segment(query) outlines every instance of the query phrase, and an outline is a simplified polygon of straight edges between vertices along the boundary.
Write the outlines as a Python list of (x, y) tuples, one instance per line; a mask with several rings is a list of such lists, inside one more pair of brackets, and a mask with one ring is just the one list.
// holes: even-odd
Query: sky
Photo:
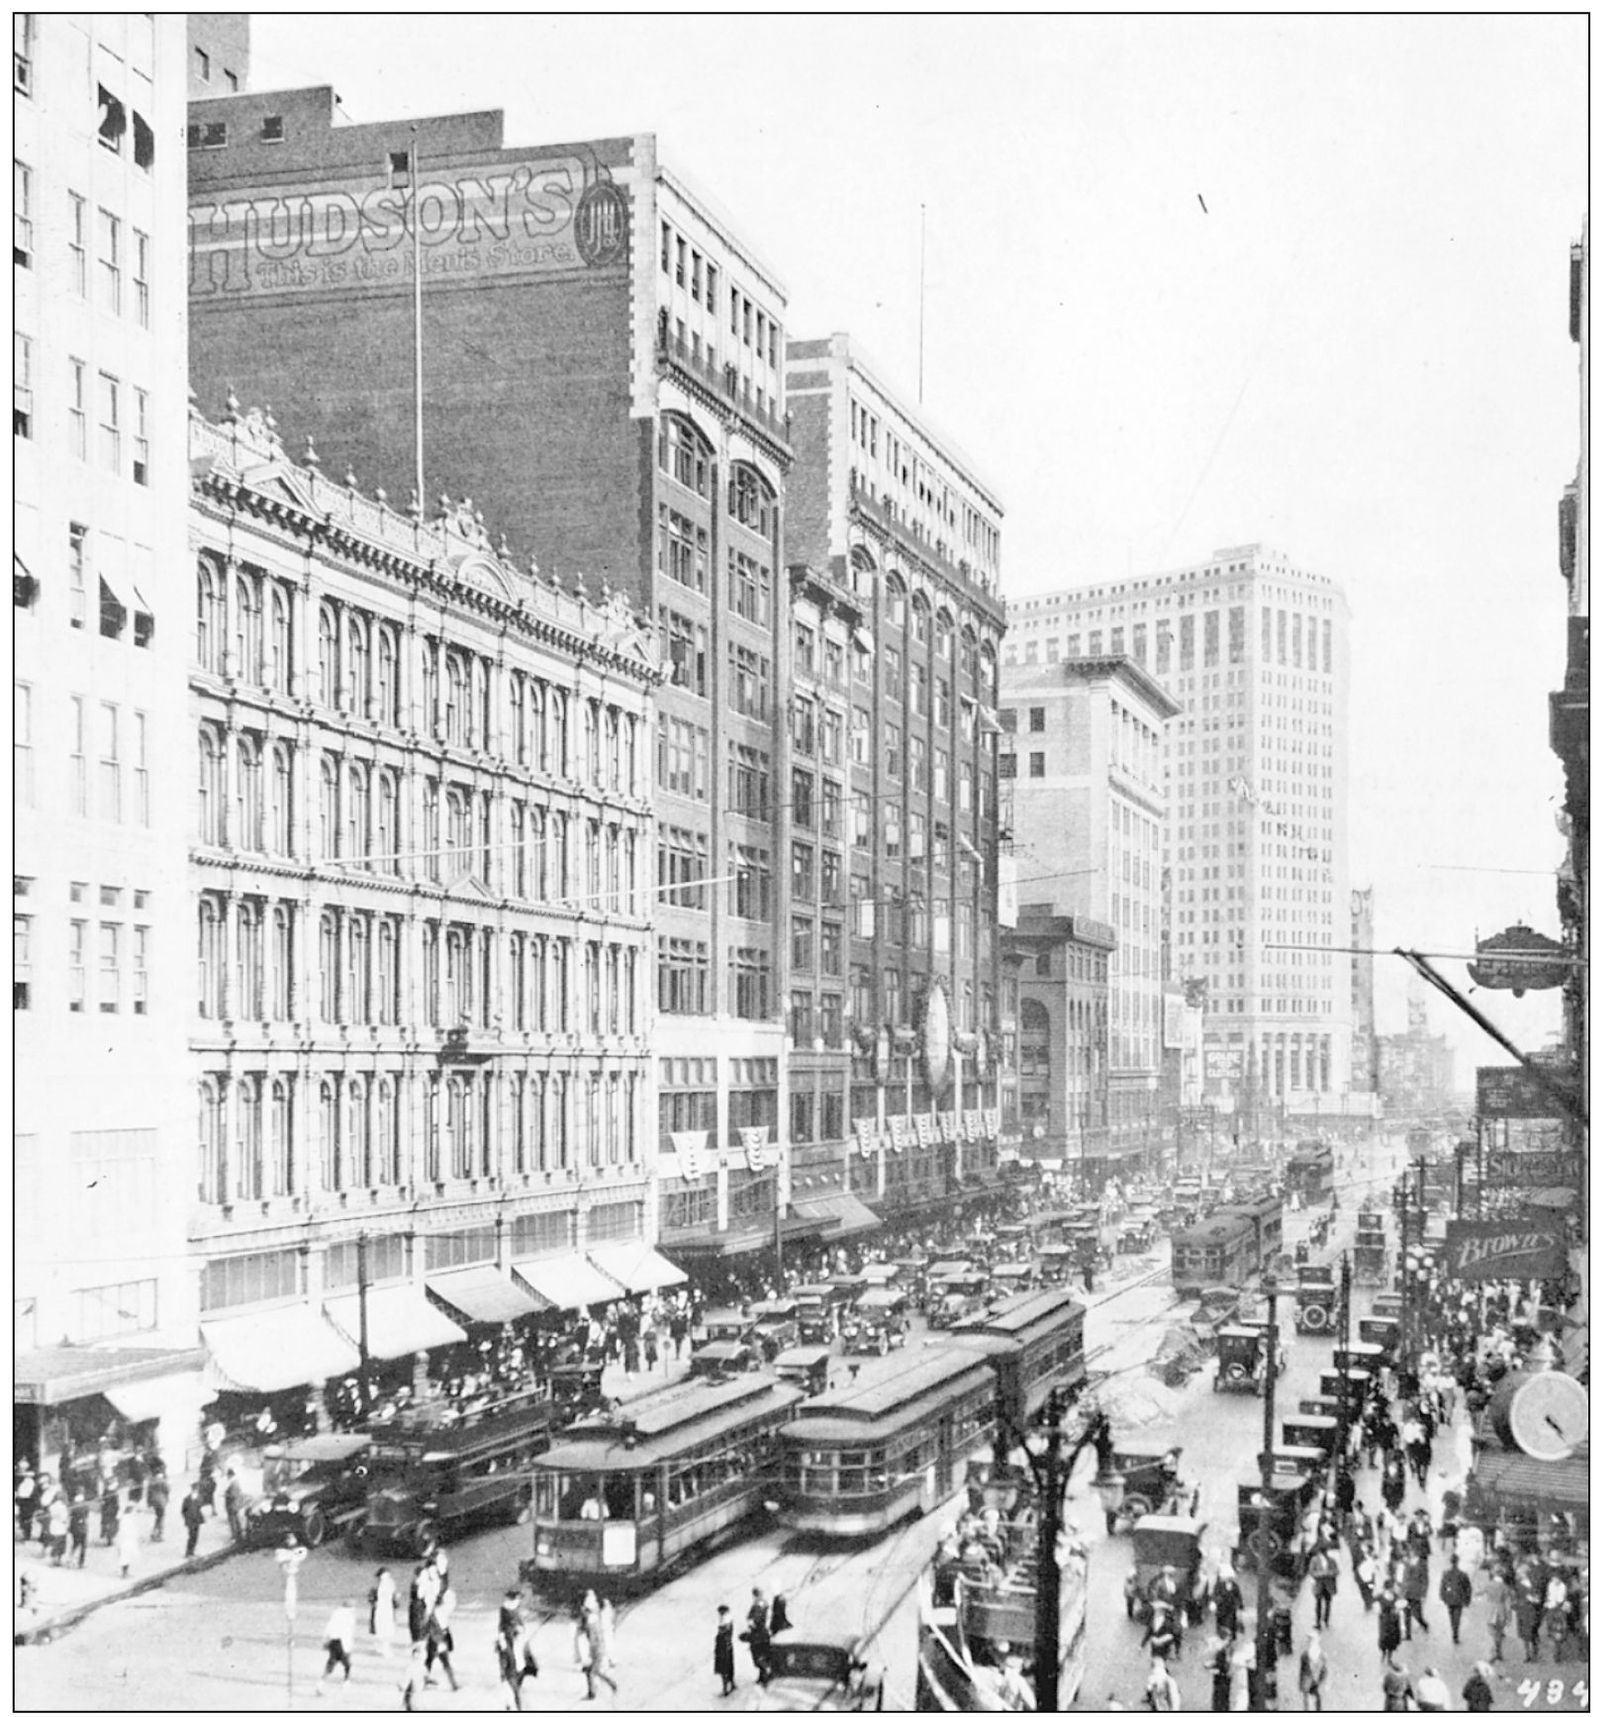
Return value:
[[(723, 212), (788, 285), (791, 336), (847, 330), (962, 450), (1004, 502), (1003, 594), (1014, 598), (1187, 565), (1224, 546), (1261, 540), (1344, 585), (1351, 609), (1350, 880), (1374, 889), (1377, 943), (1451, 952), (1520, 919), (1554, 936), (1561, 771), (1547, 744), (1547, 693), (1562, 680), (1565, 610), (1557, 557), (1556, 505), (1578, 458), (1577, 349), (1567, 336), (1568, 262), (1588, 208), (1587, 27), (1583, 17), (554, 17), (253, 14), (252, 88), (332, 85), (354, 121), (503, 108), (508, 146), (656, 131), (660, 151)], [(1539, 1047), (1558, 1024), (1554, 999), (1474, 996), (1522, 1047)], [(1458, 1046), (1460, 1065), (1506, 1057), (1432, 991), (1428, 1019)], [(1405, 1028), (1406, 967), (1379, 961), (1379, 1030)]]

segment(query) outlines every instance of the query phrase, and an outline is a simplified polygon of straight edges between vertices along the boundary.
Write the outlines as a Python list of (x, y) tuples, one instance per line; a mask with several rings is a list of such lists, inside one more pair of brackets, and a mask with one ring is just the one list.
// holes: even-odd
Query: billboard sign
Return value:
[(1184, 1025), (1185, 1003), (1182, 996), (1166, 992), (1163, 998), (1163, 1048), (1171, 1050), (1184, 1050), (1186, 1046), (1184, 1039)]
[(1562, 1275), (1566, 1262), (1561, 1218), (1552, 1212), (1528, 1212), (1508, 1218), (1489, 1220), (1452, 1220), (1443, 1243), (1448, 1272), (1456, 1280), (1473, 1281), (1503, 1278), (1517, 1280), (1548, 1280)]
[(1564, 1151), (1495, 1151), (1488, 1154), (1486, 1160), (1486, 1184), (1494, 1188), (1578, 1186), (1578, 1160), (1575, 1153)]
[(201, 198), (190, 209), (190, 293), (194, 300), (220, 296), (228, 300), (319, 291), (405, 287), (413, 276), (412, 222), (419, 226), (423, 282), (483, 283), (498, 278), (626, 264), (629, 256), (629, 198), (590, 151), (462, 168), (421, 166), (415, 196), (381, 157), (371, 171), (338, 170), (323, 186), (268, 188)]
[[(1518, 1066), (1480, 1067), (1476, 1070), (1477, 1111), (1482, 1120), (1495, 1120), (1560, 1118), (1564, 1112), (1541, 1083), (1525, 1068)], [(1555, 1073), (1543, 1072), (1542, 1078), (1557, 1082)]]

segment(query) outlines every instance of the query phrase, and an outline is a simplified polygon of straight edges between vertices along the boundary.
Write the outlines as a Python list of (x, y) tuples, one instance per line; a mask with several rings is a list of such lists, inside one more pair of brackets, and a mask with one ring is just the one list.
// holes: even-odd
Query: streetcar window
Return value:
[(556, 1480), (554, 1474), (542, 1472), (536, 1475), (535, 1488), (535, 1507), (537, 1516), (543, 1519), (556, 1520), (557, 1490)]
[(633, 1520), (635, 1516), (635, 1479), (628, 1475), (614, 1475), (606, 1480), (604, 1491), (606, 1518), (621, 1521)]

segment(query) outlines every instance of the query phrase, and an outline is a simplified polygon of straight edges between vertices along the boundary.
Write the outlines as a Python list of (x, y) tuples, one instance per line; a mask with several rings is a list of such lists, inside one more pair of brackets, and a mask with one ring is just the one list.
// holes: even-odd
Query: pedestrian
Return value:
[(77, 1567), (84, 1568), (86, 1559), (90, 1527), (90, 1500), (87, 1493), (80, 1491), (75, 1494), (70, 1505), (69, 1528), (72, 1556)]
[(197, 1543), (203, 1518), (204, 1507), (200, 1486), (195, 1483), (188, 1491), (181, 1504), (181, 1518), (186, 1530), (185, 1555), (188, 1559), (196, 1554)]
[(1405, 1565), (1404, 1595), (1406, 1603), (1406, 1639), (1412, 1638), (1412, 1624), (1420, 1625), (1426, 1634), (1431, 1631), (1425, 1612), (1425, 1607), (1430, 1585), (1430, 1571), (1427, 1562), (1416, 1558), (1409, 1558)]
[(1422, 1712), (1444, 1712), (1450, 1709), (1449, 1689), (1431, 1664), (1416, 1681), (1412, 1691), (1415, 1709)]
[(1472, 1583), (1467, 1573), (1461, 1569), (1459, 1555), (1452, 1554), (1449, 1566), (1441, 1577), (1438, 1590), (1440, 1600), (1449, 1615), (1453, 1643), (1459, 1645), (1462, 1618), (1473, 1597)]
[(649, 1321), (642, 1337), (646, 1369), (650, 1373), (656, 1369), (659, 1350), (659, 1334), (656, 1324)]
[(454, 1648), (452, 1621), (456, 1605), (454, 1590), (446, 1584), (439, 1592), (428, 1621), (426, 1635), (426, 1659), (427, 1685), (432, 1685), (432, 1673), (435, 1663), (441, 1664), (452, 1693), (459, 1691), (453, 1668), (452, 1655)]
[(769, 1631), (772, 1637), (786, 1630), (791, 1626), (785, 1595), (778, 1589), (773, 1592), (770, 1603), (769, 1622)]
[[(1570, 1611), (1569, 1588), (1554, 1554), (1553, 1564), (1548, 1574), (1543, 1592), (1541, 1609), (1543, 1626), (1551, 1645), (1552, 1661), (1556, 1663), (1564, 1662), (1566, 1645), (1570, 1632)], [(55, 1506), (53, 1502), (53, 1545), (55, 1526)]]
[(324, 1683), (335, 1667), (342, 1666), (344, 1683), (350, 1680), (352, 1669), (352, 1657), (355, 1627), (355, 1612), (352, 1600), (344, 1596), (335, 1606), (328, 1619), (324, 1632), (326, 1659), (316, 1691), (322, 1691)]
[(129, 1579), (138, 1559), (140, 1543), (140, 1524), (133, 1505), (128, 1505), (118, 1521), (115, 1546), (120, 1578)]
[(118, 1532), (120, 1515), (120, 1496), (116, 1485), (103, 1484), (100, 1494), (100, 1522), (101, 1542), (103, 1546), (111, 1546)]
[(398, 1600), (396, 1583), (390, 1569), (379, 1565), (369, 1597), (369, 1631), (376, 1642), (379, 1656), (386, 1660), (391, 1657), (393, 1641), (396, 1629)]
[(1145, 1692), (1149, 1710), (1157, 1712), (1179, 1712), (1182, 1708), (1179, 1686), (1169, 1671), (1166, 1660), (1154, 1655), (1146, 1684)]
[(1337, 1590), (1338, 1568), (1336, 1557), (1327, 1551), (1325, 1547), (1318, 1545), (1308, 1562), (1308, 1572), (1313, 1584), (1315, 1625), (1318, 1629), (1330, 1625), (1331, 1608)]
[(1375, 1588), (1378, 1575), (1378, 1566), (1375, 1555), (1369, 1546), (1361, 1546), (1354, 1552), (1353, 1571), (1356, 1583), (1362, 1597), (1365, 1611), (1370, 1613), (1376, 1600)]
[(1231, 1711), (1234, 1640), (1230, 1634), (1221, 1629), (1217, 1643), (1204, 1666), (1211, 1671), (1211, 1710), (1217, 1712)]
[(1538, 1662), (1542, 1614), (1539, 1594), (1535, 1587), (1531, 1570), (1525, 1568), (1517, 1586), (1515, 1601), (1517, 1630), (1525, 1650), (1525, 1661), (1529, 1663)]
[(170, 1500), (170, 1487), (166, 1471), (159, 1465), (148, 1480), (147, 1497), (153, 1516), (151, 1542), (163, 1542), (166, 1511)]
[(1311, 1629), (1299, 1661), (1299, 1682), (1302, 1699), (1302, 1710), (1319, 1712), (1323, 1711), (1322, 1693), (1328, 1674), (1328, 1666), (1318, 1629)]
[(1225, 1633), (1234, 1639), (1242, 1632), (1242, 1592), (1230, 1563), (1221, 1564), (1211, 1592), (1211, 1597), (1217, 1630)]
[(236, 1470), (233, 1465), (227, 1471), (224, 1499), (226, 1513), (233, 1542), (241, 1542), (244, 1535), (243, 1509), (244, 1495)]
[(1412, 1709), (1412, 1685), (1410, 1675), (1396, 1657), (1390, 1657), (1383, 1679), (1383, 1711), (1388, 1712), (1403, 1712)]
[(1378, 1598), (1378, 1648), (1385, 1664), (1391, 1664), (1404, 1639), (1403, 1601), (1393, 1585), (1385, 1585)]
[(30, 1462), (25, 1459), (17, 1462), (17, 1477), (14, 1489), (14, 1506), (18, 1532), (23, 1543), (30, 1541), (39, 1495), (39, 1486)]
[[(210, 1516), (217, 1518), (217, 1445), (211, 1444), (203, 1453), (199, 1465), (198, 1484), (201, 1503)], [(221, 1441), (224, 1433), (220, 1427)]]
[(426, 1649), (425, 1642), (416, 1642), (412, 1646), (401, 1687), (403, 1697), (402, 1708), (407, 1711), (415, 1711), (420, 1708), (418, 1703), (426, 1681), (425, 1657)]
[(1505, 1637), (1513, 1615), (1515, 1593), (1512, 1582), (1498, 1570), (1491, 1575), (1486, 1598), (1486, 1624), (1492, 1643), (1491, 1663), (1503, 1661)]
[(611, 1613), (592, 1590), (586, 1592), (582, 1605), (576, 1636), (576, 1651), (585, 1675), (587, 1690), (586, 1699), (596, 1699), (595, 1683), (603, 1680), (616, 1694), (618, 1685), (609, 1672), (611, 1666)]
[(1407, 1486), (1405, 1462), (1399, 1454), (1391, 1450), (1388, 1456), (1381, 1482), (1381, 1490), (1385, 1505), (1391, 1511), (1398, 1511), (1403, 1505)]
[(53, 1489), (46, 1513), (45, 1530), (49, 1558), (53, 1565), (61, 1566), (66, 1556), (71, 1521), (70, 1510), (66, 1496), (59, 1485)]
[(752, 1589), (752, 1598), (742, 1638), (748, 1646), (760, 1685), (768, 1683), (770, 1670), (769, 1645), (769, 1613), (761, 1587)]
[(1471, 1673), (1461, 1690), (1463, 1709), (1470, 1711), (1491, 1711), (1494, 1707), (1494, 1673), (1490, 1663), (1480, 1661), (1475, 1664)]
[(734, 1628), (729, 1608), (722, 1603), (718, 1608), (718, 1613), (713, 1652), (713, 1671), (720, 1679), (720, 1693), (722, 1697), (734, 1693), (736, 1689)]

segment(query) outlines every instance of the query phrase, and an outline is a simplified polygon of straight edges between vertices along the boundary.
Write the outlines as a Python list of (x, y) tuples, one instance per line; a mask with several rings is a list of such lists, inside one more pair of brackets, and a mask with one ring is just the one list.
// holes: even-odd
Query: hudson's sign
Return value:
[(1529, 1216), (1490, 1221), (1451, 1221), (1443, 1244), (1450, 1275), (1461, 1280), (1507, 1279), (1534, 1280), (1554, 1278), (1564, 1271), (1565, 1255), (1560, 1223), (1550, 1226)]
[(479, 172), (423, 173), (413, 201), (408, 186), (388, 184), (384, 173), (285, 195), (267, 193), (192, 204), (190, 214), (192, 297), (404, 285), (413, 277), (412, 221), (418, 225), (424, 281), (494, 277), (623, 264), (629, 252), (629, 206), (625, 191), (596, 167), (574, 156)]

